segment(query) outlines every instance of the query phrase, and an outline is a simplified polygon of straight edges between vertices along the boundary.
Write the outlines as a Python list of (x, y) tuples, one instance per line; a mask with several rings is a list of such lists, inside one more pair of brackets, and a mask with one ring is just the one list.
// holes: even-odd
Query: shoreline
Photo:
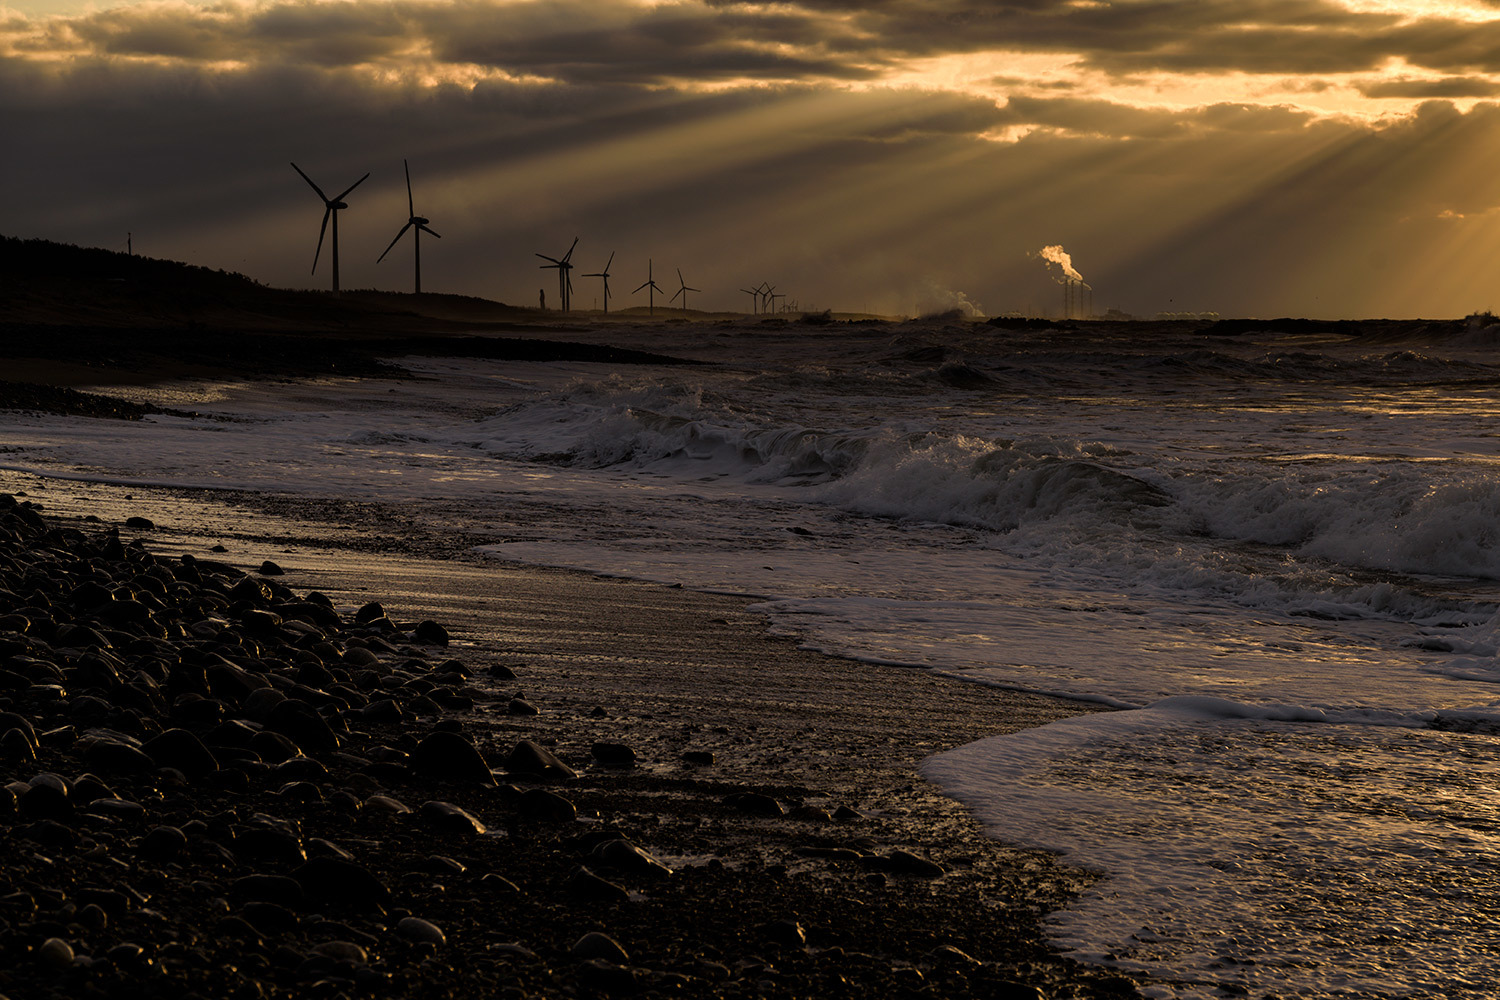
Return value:
[[(836, 949), (883, 955), (878, 984), (865, 979), (862, 989), (891, 990), (890, 969), (915, 969), (922, 977), (954, 974), (929, 954), (947, 943), (974, 957), (989, 980), (1040, 985), (1048, 997), (1133, 995), (1131, 982), (1111, 971), (1078, 966), (1046, 945), (1041, 920), (1093, 879), (1040, 852), (1018, 850), (987, 839), (964, 808), (915, 774), (921, 758), (975, 738), (1087, 711), (1085, 706), (989, 689), (921, 671), (859, 664), (797, 649), (793, 640), (769, 636), (746, 600), (505, 563), (424, 559), (381, 551), (334, 550), (293, 538), (275, 518), (237, 513), (227, 522), (213, 500), (182, 501), (218, 522), (183, 526), (183, 511), (162, 513), (168, 492), (58, 480), (25, 491), (49, 513), (82, 518), (85, 506), (117, 523), (126, 510), (162, 517), (162, 528), (144, 533), (151, 551), (165, 555), (209, 548), (203, 527), (236, 527), (220, 560), (249, 567), (268, 557), (283, 566), (292, 590), (321, 589), (347, 610), (368, 599), (383, 601), (394, 617), (440, 616), (455, 641), (448, 651), (483, 676), (492, 667), (516, 677), (483, 687), (477, 710), (462, 714), (464, 731), (493, 762), (518, 739), (535, 738), (584, 773), (583, 785), (601, 772), (587, 767), (594, 742), (631, 745), (639, 765), (585, 789), (556, 788), (577, 801), (585, 830), (622, 815), (651, 820), (631, 838), (680, 872), (728, 874), (748, 899), (736, 905), (742, 924), (763, 926), (791, 900), (808, 937), (798, 956), (837, 964)], [(936, 862), (946, 870), (936, 879), (880, 870), (899, 854)], [(766, 817), (724, 807), (730, 797), (747, 793), (779, 801), (785, 814)], [(875, 948), (852, 948), (842, 928), (861, 926)], [(510, 714), (512, 696), (538, 709), (536, 716)], [(685, 752), (713, 754), (712, 766), (684, 764)], [(746, 953), (763, 960), (767, 945), (751, 934)], [(861, 814), (853, 822), (829, 820), (842, 805)], [(911, 995), (965, 995), (915, 985)], [(643, 939), (609, 924), (622, 941)]]

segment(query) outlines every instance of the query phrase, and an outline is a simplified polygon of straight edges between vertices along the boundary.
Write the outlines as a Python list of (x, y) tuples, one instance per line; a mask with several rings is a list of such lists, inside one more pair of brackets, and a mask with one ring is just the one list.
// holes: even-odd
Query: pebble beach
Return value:
[(920, 759), (1008, 724), (1017, 729), (1078, 712), (1077, 705), (889, 668), (872, 684), (869, 667), (807, 652), (768, 636), (741, 601), (573, 574), (327, 549), (328, 537), (272, 544), (247, 510), (212, 527), (231, 544), (212, 546), (203, 532), (162, 532), (150, 516), (122, 513), (151, 499), (13, 476), (0, 503), (0, 751), (4, 756), (4, 881), (0, 885), (0, 994), (7, 996), (286, 996), (1099, 997), (1135, 995), (1131, 979), (1070, 961), (1046, 943), (1041, 921), (1092, 881), (1091, 875), (987, 839), (960, 807), (914, 775)]

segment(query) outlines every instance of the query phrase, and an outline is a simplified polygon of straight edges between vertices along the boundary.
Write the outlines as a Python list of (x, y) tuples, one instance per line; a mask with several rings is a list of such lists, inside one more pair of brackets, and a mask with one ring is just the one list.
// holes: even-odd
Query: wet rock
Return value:
[(139, 849), (142, 856), (161, 861), (175, 859), (186, 851), (188, 840), (182, 830), (177, 827), (162, 825), (154, 828), (143, 837)]
[(520, 698), (512, 698), (507, 705), (507, 713), (514, 716), (534, 716), (540, 714), (539, 708), (527, 700)]
[(941, 865), (903, 850), (895, 850), (885, 857), (870, 857), (863, 859), (863, 863), (875, 870), (893, 874), (907, 875), (924, 878), (933, 878), (946, 874), (946, 869)]
[(600, 763), (608, 766), (626, 768), (634, 766), (636, 762), (636, 754), (632, 748), (624, 744), (608, 742), (594, 742), (591, 747), (591, 756)]
[[(413, 811), (404, 803), (390, 796), (379, 794), (369, 796), (364, 800), (363, 807), (373, 813), (388, 815), (395, 815), (408, 814)], [(447, 805), (445, 802), (438, 805)]]
[(405, 714), (399, 704), (393, 699), (386, 698), (372, 701), (360, 709), (360, 716), (363, 721), (378, 723), (396, 723), (405, 718)]
[(697, 765), (713, 765), (716, 759), (714, 753), (706, 751), (686, 751), (681, 754), (681, 758), (684, 762)]
[(271, 763), (279, 763), (301, 756), (302, 751), (294, 742), (281, 733), (263, 730), (254, 734), (248, 748), (253, 751), (262, 759)]
[(300, 920), (292, 910), (283, 905), (267, 901), (250, 901), (242, 907), (239, 915), (256, 933), (268, 935), (284, 933), (298, 928)]
[(365, 948), (353, 942), (337, 940), (324, 942), (315, 946), (312, 950), (317, 955), (328, 958), (334, 961), (346, 963), (353, 965), (363, 965), (368, 963), (369, 955)]
[(309, 897), (319, 901), (358, 906), (380, 905), (390, 901), (390, 890), (367, 868), (354, 862), (331, 857), (318, 857), (308, 861), (292, 874)]
[(504, 894), (518, 894), (522, 891), (516, 884), (498, 873), (490, 872), (481, 877), (478, 884), (487, 891)]
[(234, 856), (243, 863), (270, 862), (278, 864), (299, 864), (306, 860), (305, 850), (300, 838), (287, 830), (272, 825), (256, 825), (239, 830), (234, 840), (232, 849)]
[(577, 816), (577, 810), (574, 804), (566, 798), (544, 789), (529, 789), (521, 795), (516, 804), (517, 811), (526, 817), (546, 822), (561, 823), (572, 822)]
[(230, 897), (244, 902), (267, 902), (299, 910), (306, 902), (306, 895), (299, 882), (287, 876), (256, 874), (240, 877), (233, 882), (230, 889)]
[(302, 700), (289, 698), (274, 707), (267, 717), (265, 723), (267, 727), (282, 734), (302, 748), (315, 752), (322, 752), (337, 749), (339, 741), (327, 722), (313, 706)]
[(504, 767), (510, 773), (551, 780), (571, 780), (578, 776), (576, 771), (569, 767), (548, 751), (530, 740), (521, 740), (505, 759)]
[(479, 819), (459, 806), (443, 801), (428, 801), (423, 804), (418, 811), (419, 818), (430, 827), (443, 835), (464, 836), (472, 836), (485, 833), (488, 829)]
[(193, 733), (183, 729), (175, 728), (164, 731), (144, 743), (141, 749), (159, 766), (176, 768), (190, 778), (201, 778), (219, 770), (219, 761)]
[(471, 781), (487, 785), (495, 785), (495, 778), (485, 758), (469, 740), (457, 733), (438, 731), (423, 739), (410, 754), (410, 767), (419, 772), (453, 780)]
[(446, 944), (446, 937), (441, 929), (434, 924), (424, 919), (412, 916), (408, 916), (401, 919), (397, 925), (397, 932), (402, 936), (410, 940), (438, 945)]
[(746, 813), (771, 818), (778, 818), (785, 815), (785, 810), (781, 803), (772, 797), (760, 793), (750, 792), (741, 792), (726, 796), (724, 801), (729, 805)]
[(806, 945), (806, 933), (801, 924), (794, 920), (777, 920), (761, 927), (762, 932), (767, 939), (778, 947), (793, 949), (801, 948)]
[(108, 739), (93, 739), (83, 745), (83, 759), (90, 770), (112, 775), (131, 775), (149, 773), (155, 770), (157, 766), (153, 760), (137, 747), (125, 742)]
[(449, 634), (443, 626), (431, 620), (425, 620), (418, 623), (412, 633), (413, 640), (421, 644), (447, 646), (450, 640)]
[(579, 960), (598, 959), (622, 965), (629, 964), (629, 955), (618, 942), (608, 935), (600, 932), (589, 932), (580, 937), (572, 946), (570, 953), (572, 957)]
[(629, 894), (623, 887), (600, 877), (584, 866), (578, 866), (563, 884), (564, 893), (573, 899), (582, 902), (612, 904), (629, 902)]
[(278, 564), (270, 560), (264, 560), (258, 571), (261, 575), (268, 576), (278, 576), (283, 575), (284, 571)]
[(368, 602), (355, 612), (354, 620), (356, 624), (365, 624), (386, 617), (386, 612), (381, 603), (377, 602)]
[(661, 879), (673, 874), (670, 869), (638, 846), (622, 838), (607, 840), (598, 844), (591, 850), (590, 856), (604, 865), (650, 879)]
[(44, 941), (36, 950), (36, 962), (44, 969), (53, 973), (60, 973), (70, 968), (73, 964), (75, 957), (74, 949), (67, 941), (54, 937)]

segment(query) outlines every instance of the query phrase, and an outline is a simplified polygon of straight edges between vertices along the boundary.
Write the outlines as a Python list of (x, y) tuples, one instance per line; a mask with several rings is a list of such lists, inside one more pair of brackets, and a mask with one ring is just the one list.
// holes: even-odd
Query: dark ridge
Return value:
[[(93, 372), (130, 372), (147, 378), (228, 373), (249, 377), (386, 376), (401, 372), (381, 359), (412, 355), (539, 361), (674, 364), (691, 363), (661, 355), (550, 339), (569, 319), (469, 296), (348, 290), (342, 295), (270, 288), (241, 275), (182, 263), (42, 241), (0, 237), (0, 358), (63, 363)], [(39, 379), (10, 365), (9, 378)]]
[(139, 403), (106, 395), (80, 391), (68, 388), (31, 383), (0, 381), (0, 410), (13, 410), (129, 420), (138, 420), (147, 415), (197, 416), (191, 412), (158, 407), (147, 403)]

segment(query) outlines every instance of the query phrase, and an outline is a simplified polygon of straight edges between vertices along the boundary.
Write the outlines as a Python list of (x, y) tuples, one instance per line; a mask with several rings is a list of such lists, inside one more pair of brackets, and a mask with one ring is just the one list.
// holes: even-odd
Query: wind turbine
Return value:
[(559, 259), (538, 253), (535, 255), (552, 263), (541, 265), (541, 269), (555, 268), (559, 269), (560, 297), (562, 312), (567, 312), (569, 308), (571, 291), (571, 278), (569, 272), (575, 266), (569, 261), (579, 239), (577, 236), (565, 255)]
[(609, 275), (609, 268), (612, 263), (614, 253), (613, 250), (603, 270), (600, 272), (582, 275), (583, 276), (595, 276), (603, 278), (604, 300), (604, 311), (607, 315), (610, 292), (608, 283)]
[(292, 166), (313, 189), (325, 204), (325, 211), (320, 229), (320, 234), (312, 269), (313, 274), (316, 270), (316, 265), (321, 251), (321, 247), (331, 216), (333, 221), (332, 244), (332, 291), (336, 295), (340, 292), (339, 275), (338, 234), (338, 211), (349, 208), (343, 199), (371, 175), (368, 172), (356, 182), (333, 199), (329, 199), (319, 187), (293, 161)]
[(679, 267), (677, 271), (679, 278), (680, 288), (669, 301), (675, 301), (678, 296), (681, 296), (683, 302), (682, 309), (687, 311), (687, 291), (701, 291), (701, 289), (693, 288), (686, 285)]
[(741, 291), (751, 296), (752, 300), (752, 315), (758, 314), (759, 293), (758, 289), (743, 289), (742, 287)]
[(775, 286), (763, 281), (760, 290), (763, 311), (770, 312), (773, 301), (773, 294)]
[(654, 316), (654, 293), (660, 293), (663, 291), (655, 284), (652, 274), (653, 262), (648, 258), (648, 281), (635, 289), (632, 294), (638, 293), (641, 289), (649, 289), (648, 294), (648, 316)]
[(408, 161), (402, 160), (406, 175), (406, 183), (408, 191), (409, 219), (377, 260), (379, 264), (404, 234), (410, 229), (414, 230), (415, 286), (415, 294), (421, 294), (420, 245), (420, 233), (424, 231), (436, 238), (442, 237), (428, 227), (429, 219), (415, 215), (410, 180)]
[(785, 300), (788, 296), (783, 293), (773, 293), (769, 295), (772, 305), (772, 312), (778, 311), (776, 308), (776, 300), (779, 299)]

